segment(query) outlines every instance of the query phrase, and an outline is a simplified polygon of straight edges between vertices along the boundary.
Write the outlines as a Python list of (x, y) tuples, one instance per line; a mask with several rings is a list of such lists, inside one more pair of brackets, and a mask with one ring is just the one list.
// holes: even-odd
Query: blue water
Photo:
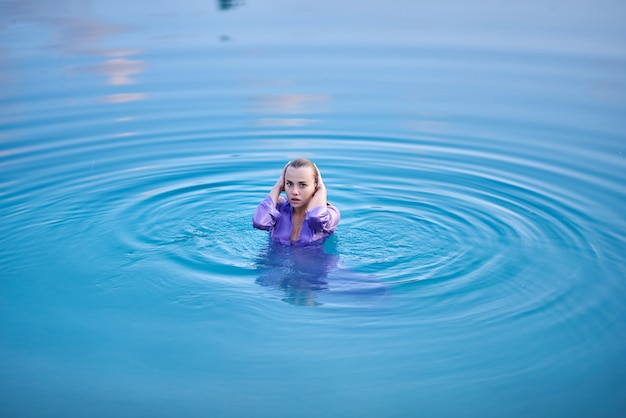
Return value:
[[(0, 417), (529, 417), (622, 417), (626, 412), (626, 78), (626, 7), (622, 1), (468, 2), (449, 0), (428, 4), (406, 0), (392, 2), (206, 1), (0, 1)], [(252, 228), (251, 213), (274, 183), (286, 161), (299, 156), (311, 158), (321, 169), (331, 200), (342, 212), (341, 224), (322, 248), (297, 249), (272, 246), (266, 233)]]

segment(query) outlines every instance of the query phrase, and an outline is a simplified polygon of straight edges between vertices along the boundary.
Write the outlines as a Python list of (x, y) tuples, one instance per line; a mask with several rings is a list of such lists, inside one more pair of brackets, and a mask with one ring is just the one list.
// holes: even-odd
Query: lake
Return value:
[[(626, 159), (626, 4), (617, 0), (504, 3), (492, 1), (393, 2), (207, 1), (0, 0), (0, 414), (4, 417), (503, 417), (622, 417), (626, 410)], [(321, 169), (330, 201), (341, 210), (341, 223), (323, 246), (297, 248), (273, 245), (266, 232), (252, 228), (251, 215), (275, 182), (287, 160), (308, 157)]]

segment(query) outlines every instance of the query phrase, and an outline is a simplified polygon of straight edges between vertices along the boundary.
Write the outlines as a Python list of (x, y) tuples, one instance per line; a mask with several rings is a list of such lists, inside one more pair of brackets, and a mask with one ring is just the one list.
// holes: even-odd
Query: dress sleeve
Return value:
[(326, 206), (319, 206), (307, 212), (306, 220), (312, 230), (317, 232), (321, 231), (331, 235), (335, 230), (340, 220), (340, 211), (334, 206), (329, 204)]
[(281, 215), (279, 211), (277, 210), (273, 201), (270, 196), (267, 196), (257, 207), (253, 216), (253, 227), (264, 230), (270, 230), (274, 226)]

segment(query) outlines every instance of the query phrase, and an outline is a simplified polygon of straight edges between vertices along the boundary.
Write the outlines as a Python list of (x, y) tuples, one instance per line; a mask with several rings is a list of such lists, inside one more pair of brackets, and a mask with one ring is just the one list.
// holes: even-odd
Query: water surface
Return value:
[[(0, 1), (0, 414), (7, 417), (212, 416), (281, 417), (303, 416), (391, 417), (414, 416), (623, 416), (626, 387), (625, 181), (626, 39), (624, 6), (619, 1), (500, 4), (493, 2), (394, 3), (247, 1), (120, 2), (119, 1)], [(313, 159), (323, 172), (330, 199), (343, 213), (338, 230), (322, 247), (305, 250), (272, 246), (265, 232), (252, 229), (251, 213), (274, 183), (286, 161), (299, 156)]]

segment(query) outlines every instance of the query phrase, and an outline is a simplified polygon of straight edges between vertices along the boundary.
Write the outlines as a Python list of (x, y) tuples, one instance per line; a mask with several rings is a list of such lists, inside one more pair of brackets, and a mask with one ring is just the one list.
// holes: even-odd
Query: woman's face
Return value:
[(313, 169), (310, 167), (303, 167), (295, 168), (290, 166), (286, 168), (285, 177), (285, 192), (293, 208), (307, 208), (310, 201), (316, 189), (315, 178)]

